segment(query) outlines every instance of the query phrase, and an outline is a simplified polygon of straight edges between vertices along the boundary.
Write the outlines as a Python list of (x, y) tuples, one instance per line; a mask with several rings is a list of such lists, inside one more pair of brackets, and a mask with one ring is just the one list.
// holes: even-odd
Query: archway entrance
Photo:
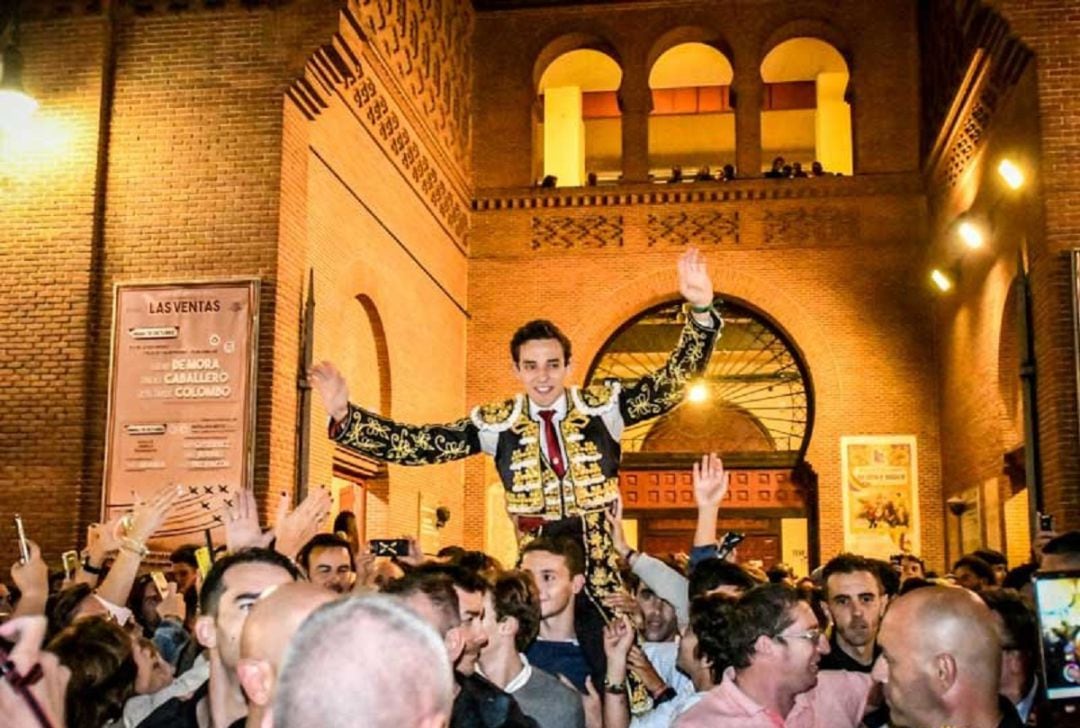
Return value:
[[(637, 533), (639, 548), (655, 553), (689, 551), (696, 519), (690, 465), (708, 451), (720, 453), (731, 476), (731, 487), (720, 512), (719, 531), (738, 531), (748, 535), (738, 552), (739, 562), (755, 561), (765, 568), (784, 560), (803, 572), (817, 562), (816, 475), (804, 459), (813, 423), (813, 391), (808, 369), (795, 345), (777, 324), (745, 302), (729, 301), (718, 306), (726, 324), (703, 377), (689, 386), (686, 400), (665, 415), (627, 429), (623, 435), (621, 483), (629, 531)], [(609, 338), (591, 365), (587, 379), (589, 383), (615, 378), (627, 384), (662, 366), (677, 340), (686, 317), (679, 301), (652, 307), (629, 320)]]

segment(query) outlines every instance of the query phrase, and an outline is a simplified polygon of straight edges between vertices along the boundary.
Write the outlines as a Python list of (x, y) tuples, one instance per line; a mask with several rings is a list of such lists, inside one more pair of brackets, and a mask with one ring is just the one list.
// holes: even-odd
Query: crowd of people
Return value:
[[(283, 498), (272, 531), (260, 528), (254, 495), (248, 490), (227, 515), (227, 544), (203, 577), (192, 545), (173, 551), (165, 590), (143, 568), (147, 540), (166, 518), (176, 495), (171, 489), (112, 522), (96, 527), (79, 569), (50, 593), (50, 571), (31, 542), (29, 561), (12, 566), (11, 612), (0, 628), (6, 651), (0, 683), (0, 725), (21, 726), (509, 726), (620, 728), (628, 726), (1066, 726), (1080, 723), (1043, 699), (1038, 654), (1039, 632), (1029, 592), (1033, 571), (1080, 568), (1080, 532), (1038, 534), (1032, 562), (1009, 570), (1002, 554), (987, 550), (963, 556), (945, 576), (929, 573), (920, 559), (908, 553), (890, 563), (845, 552), (806, 576), (778, 567), (766, 573), (717, 553), (715, 525), (727, 482), (720, 463), (710, 455), (694, 473), (699, 528), (684, 560), (635, 551), (623, 534), (618, 507), (607, 517), (626, 589), (606, 598), (617, 617), (606, 623), (596, 620), (585, 590), (585, 553), (574, 538), (540, 536), (522, 544), (517, 564), (503, 565), (487, 554), (451, 546), (431, 556), (419, 553), (412, 539), (408, 555), (376, 556), (356, 537), (355, 519), (343, 512), (327, 531), (330, 495), (318, 488), (293, 510)], [(627, 675), (635, 674), (653, 699), (647, 712), (634, 712), (627, 695)]]
[[(275, 504), (272, 530), (261, 527), (254, 492), (242, 489), (223, 517), (226, 544), (217, 556), (194, 545), (174, 551), (168, 576), (147, 567), (148, 545), (168, 516), (180, 492), (169, 487), (110, 522), (94, 526), (80, 564), (54, 580), (34, 543), (11, 571), (10, 613), (0, 626), (0, 726), (31, 727), (370, 728), (476, 728), (817, 727), (1006, 728), (1028, 724), (1065, 728), (1080, 724), (1062, 703), (1048, 700), (1037, 657), (1039, 632), (1029, 599), (1033, 573), (1080, 568), (1080, 531), (1038, 534), (1031, 562), (1010, 570), (1003, 555), (988, 551), (964, 555), (945, 576), (934, 575), (911, 553), (886, 563), (855, 554), (839, 554), (807, 576), (778, 565), (766, 572), (739, 563), (729, 537), (716, 538), (728, 480), (719, 456), (707, 455), (691, 469), (698, 519), (684, 559), (639, 552), (624, 534), (619, 480), (620, 437), (624, 429), (668, 412), (682, 402), (688, 381), (703, 375), (722, 326), (704, 258), (691, 247), (677, 260), (678, 286), (686, 302), (679, 340), (662, 368), (631, 382), (609, 381), (586, 388), (566, 386), (572, 343), (550, 320), (530, 320), (515, 332), (508, 346), (523, 392), (442, 426), (399, 423), (350, 401), (346, 381), (329, 361), (313, 366), (308, 377), (329, 416), (328, 437), (370, 458), (411, 467), (487, 454), (504, 484), (506, 509), (519, 540), (514, 564), (454, 545), (423, 555), (409, 538), (394, 546), (361, 543), (355, 518), (339, 513), (329, 529), (332, 500), (326, 488), (315, 488), (295, 507), (284, 493)], [(1075, 630), (1064, 624), (1062, 655), (1052, 680), (1080, 684)]]

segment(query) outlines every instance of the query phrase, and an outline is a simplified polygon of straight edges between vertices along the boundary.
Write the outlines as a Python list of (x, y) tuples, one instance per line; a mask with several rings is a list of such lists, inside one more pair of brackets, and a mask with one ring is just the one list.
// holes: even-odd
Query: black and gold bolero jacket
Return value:
[(335, 441), (373, 459), (405, 465), (420, 465), (448, 462), (482, 452), (492, 455), (506, 491), (507, 509), (511, 514), (537, 516), (553, 520), (604, 508), (618, 498), (618, 470), (621, 450), (618, 438), (624, 427), (668, 412), (681, 401), (688, 380), (703, 373), (722, 323), (715, 313), (712, 328), (701, 327), (689, 315), (677, 345), (663, 367), (624, 388), (617, 379), (586, 388), (567, 388), (567, 412), (559, 425), (568, 468), (561, 481), (547, 462), (540, 445), (540, 423), (530, 418), (527, 399), (523, 393), (501, 403), (478, 406), (468, 416), (450, 424), (416, 426), (395, 422), (350, 403), (347, 419), (336, 428)]

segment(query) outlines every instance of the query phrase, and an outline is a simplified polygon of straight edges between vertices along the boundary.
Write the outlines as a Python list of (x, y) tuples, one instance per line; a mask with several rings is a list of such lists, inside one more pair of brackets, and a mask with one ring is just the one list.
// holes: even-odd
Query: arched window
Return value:
[[(688, 386), (686, 400), (665, 415), (627, 428), (622, 437), (623, 452), (690, 454), (717, 452), (725, 456), (739, 455), (742, 462), (793, 468), (804, 456), (812, 428), (812, 389), (807, 369), (800, 355), (779, 327), (747, 305), (726, 300), (718, 307), (726, 323), (722, 336), (718, 339), (704, 377)], [(616, 378), (628, 387), (646, 374), (661, 368), (677, 341), (686, 318), (680, 301), (653, 307), (630, 320), (610, 338), (594, 361), (587, 380), (591, 383)]]
[(540, 100), (534, 140), (534, 164), (538, 179), (554, 179), (554, 187), (584, 186), (593, 174), (598, 181), (615, 181), (621, 174), (622, 139), (621, 118), (617, 95), (622, 79), (622, 69), (608, 54), (593, 49), (578, 49), (560, 55), (549, 64), (541, 76), (538, 87)]
[(730, 99), (730, 86), (733, 74), (732, 66), (723, 53), (711, 46), (701, 42), (688, 42), (671, 47), (659, 57), (650, 70), (649, 82), (652, 98), (652, 109), (649, 120), (649, 164), (653, 177), (660, 179), (670, 179), (674, 168), (678, 168), (687, 180), (706, 171), (713, 177), (727, 164), (734, 164), (735, 150), (735, 121)]
[(782, 42), (770, 51), (761, 65), (761, 76), (765, 85), (761, 119), (762, 157), (764, 171), (769, 171), (778, 157), (788, 165), (799, 163), (806, 172), (814, 161), (819, 161), (825, 173), (853, 174), (851, 109), (845, 98), (849, 77), (847, 62), (835, 47), (817, 38), (799, 37)]

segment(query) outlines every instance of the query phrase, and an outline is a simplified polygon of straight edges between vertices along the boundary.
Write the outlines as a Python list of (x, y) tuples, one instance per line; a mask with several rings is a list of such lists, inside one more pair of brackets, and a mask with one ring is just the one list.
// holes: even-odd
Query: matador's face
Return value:
[(524, 342), (520, 348), (518, 361), (514, 367), (515, 374), (522, 383), (529, 398), (540, 407), (550, 406), (562, 396), (565, 390), (565, 380), (571, 366), (565, 360), (565, 353), (559, 341), (555, 339), (535, 339)]

